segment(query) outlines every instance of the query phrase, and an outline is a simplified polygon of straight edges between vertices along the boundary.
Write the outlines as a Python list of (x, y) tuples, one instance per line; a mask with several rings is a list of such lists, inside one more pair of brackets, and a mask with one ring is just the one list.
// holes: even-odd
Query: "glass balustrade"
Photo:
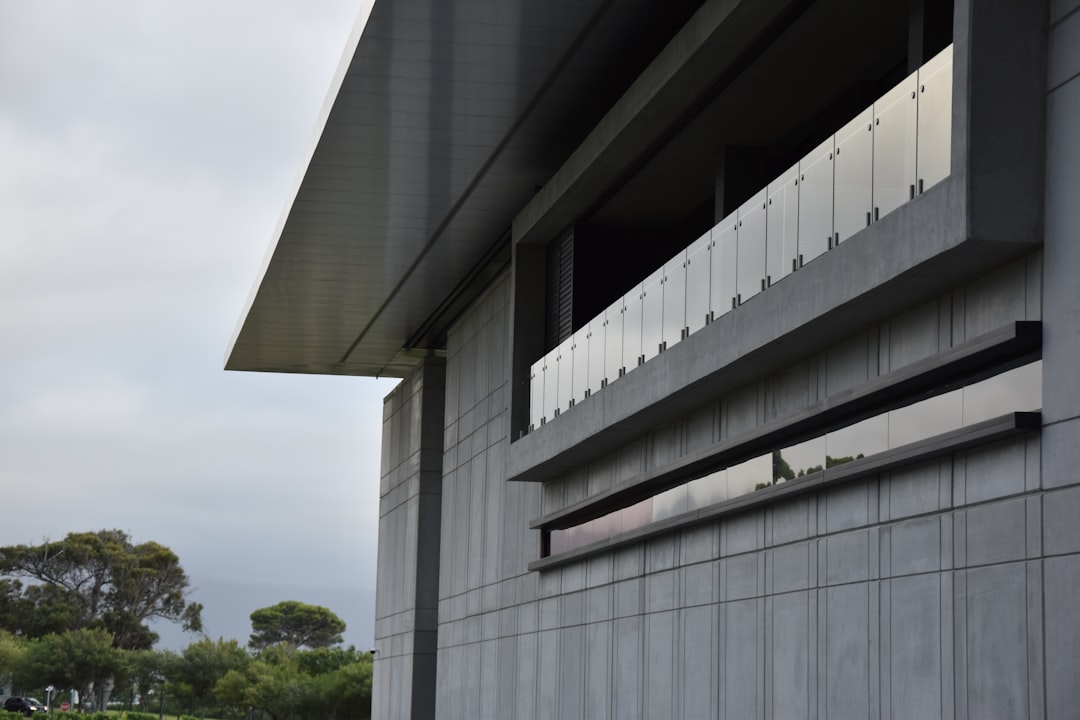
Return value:
[(766, 227), (766, 285), (771, 285), (797, 269), (798, 246), (799, 192), (799, 168), (797, 164), (777, 178), (768, 188)]
[(641, 354), (646, 362), (660, 353), (663, 334), (664, 314), (663, 275), (662, 267), (649, 276), (643, 283), (642, 292), (642, 327)]
[[(1042, 361), (1037, 361), (978, 382), (867, 419), (797, 444), (790, 445), (711, 473), (657, 494), (628, 508), (621, 509), (574, 527), (550, 531), (552, 554), (559, 548), (566, 551), (665, 519), (788, 481), (804, 477), (1012, 412), (1036, 410), (1042, 406)], [(580, 532), (582, 526), (589, 526), (591, 533)]]
[(661, 342), (663, 348), (674, 345), (682, 339), (687, 325), (686, 312), (687, 300), (686, 296), (687, 282), (687, 251), (683, 251), (666, 263), (663, 269), (663, 324)]
[(642, 353), (643, 283), (637, 285), (623, 297), (623, 324), (622, 365), (625, 372), (629, 372), (639, 365)]
[(530, 424), (535, 428), (674, 345), (922, 193), (949, 175), (951, 164), (952, 50), (950, 46), (876, 101), (736, 210), (633, 288), (530, 368)]
[(605, 384), (610, 384), (616, 381), (623, 373), (622, 355), (623, 351), (623, 301), (620, 297), (616, 302), (607, 308), (604, 314), (605, 342)]
[(691, 334), (701, 329), (708, 323), (710, 309), (712, 232), (711, 230), (686, 248), (686, 303), (685, 312), (687, 333)]
[(740, 304), (765, 289), (766, 263), (766, 226), (767, 188), (755, 195), (737, 210), (737, 299)]

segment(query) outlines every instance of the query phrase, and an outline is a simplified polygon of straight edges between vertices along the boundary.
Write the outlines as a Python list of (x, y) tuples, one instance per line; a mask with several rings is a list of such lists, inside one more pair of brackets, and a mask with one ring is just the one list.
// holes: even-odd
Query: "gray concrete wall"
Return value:
[(1080, 508), (1080, 488), (1045, 489), (1043, 437), (1031, 434), (777, 504), (540, 573), (526, 573), (523, 567), (540, 554), (537, 533), (526, 528), (529, 519), (593, 493), (700, 442), (796, 411), (818, 393), (839, 391), (1015, 320), (1042, 318), (1043, 272), (1042, 253), (1035, 253), (909, 312), (880, 322), (813, 358), (798, 360), (787, 370), (647, 435), (590, 467), (543, 485), (505, 482), (508, 284), (500, 283), (452, 331), (448, 353), (437, 699), (439, 718), (830, 717), (945, 718), (1069, 717), (1077, 660), (1071, 635), (1046, 631), (1053, 612), (1075, 627), (1071, 599), (1080, 582), (1080, 524), (1070, 522)]
[[(1080, 707), (1080, 610), (1080, 473), (1080, 202), (1080, 1), (1051, 2), (1044, 248), (894, 317), (883, 317), (812, 357), (793, 357), (789, 367), (724, 398), (706, 399), (697, 410), (543, 486), (505, 482), (509, 428), (510, 280), (498, 282), (451, 330), (447, 349), (438, 599), (438, 665), (435, 700), (439, 718), (922, 718), (1072, 718)], [(794, 413), (808, 403), (924, 358), (1015, 320), (1041, 320), (1044, 327), (1044, 429), (1033, 433), (792, 499), (534, 574), (524, 568), (539, 556), (539, 534), (528, 522), (709, 443)], [(392, 605), (411, 581), (382, 568), (402, 561), (380, 554), (380, 643), (397, 643)], [(395, 680), (377, 687), (379, 717), (388, 717)], [(388, 538), (401, 523), (386, 521), (380, 532)]]
[(1044, 325), (1044, 421), (1042, 458), (1044, 487), (1048, 488), (1043, 530), (1047, 556), (1043, 568), (1046, 637), (1046, 705), (1048, 718), (1075, 717), (1080, 706), (1080, 685), (1077, 681), (1080, 650), (1080, 558), (1075, 554), (1080, 548), (1074, 527), (1080, 524), (1080, 473), (1080, 318), (1080, 173), (1080, 3), (1076, 0), (1053, 0), (1050, 4), (1050, 40), (1048, 54), (1047, 151), (1045, 222)]
[(374, 672), (373, 707), (375, 718), (435, 718), (434, 696), (437, 624), (437, 588), (439, 569), (442, 468), (442, 421), (446, 375), (443, 360), (430, 358), (392, 391), (384, 401), (375, 633), (376, 656)]

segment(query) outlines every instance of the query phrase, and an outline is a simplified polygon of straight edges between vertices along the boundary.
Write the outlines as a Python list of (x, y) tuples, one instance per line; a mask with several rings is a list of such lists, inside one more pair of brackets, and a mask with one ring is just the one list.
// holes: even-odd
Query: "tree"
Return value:
[(0, 587), (0, 621), (6, 629), (37, 637), (64, 628), (103, 628), (112, 634), (117, 647), (128, 649), (151, 647), (158, 637), (145, 625), (148, 619), (162, 619), (182, 623), (186, 630), (201, 631), (201, 604), (187, 602), (185, 596), (189, 583), (176, 555), (166, 547), (154, 542), (133, 544), (125, 532), (117, 530), (103, 530), (98, 532), (70, 533), (63, 540), (41, 544), (0, 547), (0, 575), (37, 581), (24, 588), (16, 580)]
[(230, 671), (244, 669), (250, 660), (247, 654), (237, 641), (220, 638), (216, 641), (204, 638), (187, 646), (174, 666), (168, 680), (182, 683), (189, 692), (190, 697), (199, 707), (204, 718), (207, 706), (214, 698), (213, 692), (216, 684)]
[(17, 668), (21, 657), (25, 650), (25, 643), (19, 638), (4, 630), (0, 630), (0, 679), (5, 678)]
[(76, 689), (85, 697), (90, 697), (89, 689), (94, 685), (110, 678), (119, 670), (122, 662), (122, 654), (114, 645), (114, 640), (110, 633), (102, 629), (84, 629), (70, 630), (61, 634), (51, 634), (31, 640), (19, 658), (14, 675), (17, 684), (24, 687), (52, 685)]
[(341, 643), (343, 633), (346, 628), (346, 623), (325, 607), (310, 605), (295, 601), (284, 601), (273, 606), (256, 610), (250, 615), (253, 631), (249, 641), (249, 646), (258, 650), (281, 642), (293, 647), (321, 648)]

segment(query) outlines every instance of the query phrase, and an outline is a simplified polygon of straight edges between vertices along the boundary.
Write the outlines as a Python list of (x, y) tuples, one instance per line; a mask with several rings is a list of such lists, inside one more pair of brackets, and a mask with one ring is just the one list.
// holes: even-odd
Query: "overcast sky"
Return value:
[[(363, 0), (95, 0), (91, 2), (0, 1), (0, 513), (0, 544), (33, 543), (75, 532), (119, 527), (139, 542), (153, 539), (174, 549), (189, 574), (210, 635), (247, 639), (250, 611), (288, 598), (325, 605), (348, 621), (346, 641), (365, 648), (372, 645), (381, 406), (393, 380), (223, 372), (224, 354), (281, 216), (314, 142), (316, 120)], [(179, 647), (194, 638), (159, 627), (167, 644)]]

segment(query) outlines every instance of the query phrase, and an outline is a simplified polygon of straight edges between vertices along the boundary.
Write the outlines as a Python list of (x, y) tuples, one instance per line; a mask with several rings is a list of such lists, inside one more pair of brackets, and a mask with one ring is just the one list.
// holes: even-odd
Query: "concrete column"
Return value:
[(430, 356), (384, 400), (383, 450), (380, 507), (375, 636), (376, 644), (373, 711), (375, 717), (425, 720), (436, 717), (435, 699), (442, 480), (443, 428), (446, 389), (445, 360)]

